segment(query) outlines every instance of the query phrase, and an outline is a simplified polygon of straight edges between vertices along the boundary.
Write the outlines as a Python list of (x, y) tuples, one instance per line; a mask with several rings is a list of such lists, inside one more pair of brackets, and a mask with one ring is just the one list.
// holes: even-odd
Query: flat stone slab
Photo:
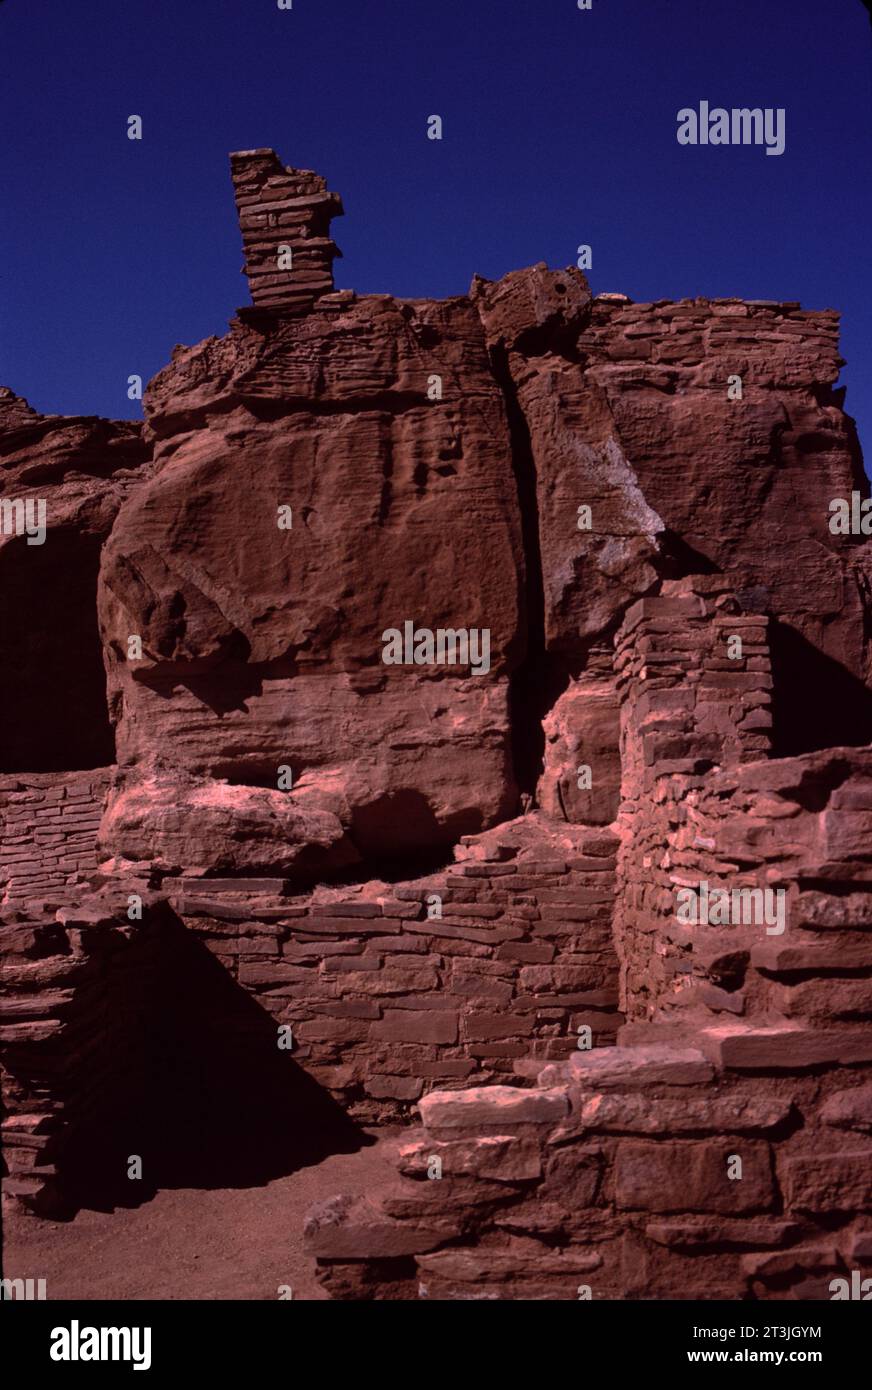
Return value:
[(700, 1032), (700, 1044), (716, 1064), (722, 1068), (741, 1071), (766, 1070), (798, 1071), (821, 1065), (851, 1065), (872, 1060), (872, 1030), (867, 1028), (821, 1029), (795, 1027), (773, 1027), (736, 1030), (713, 1028)]
[(210, 897), (216, 894), (231, 894), (282, 897), (287, 892), (288, 880), (284, 878), (193, 877), (185, 876), (171, 876), (163, 879), (161, 887), (163, 891), (169, 894), (190, 894), (195, 896)]
[(718, 1133), (765, 1132), (776, 1128), (786, 1120), (791, 1110), (791, 1100), (774, 1101), (752, 1096), (683, 1096), (679, 1099), (665, 1099), (636, 1091), (630, 1094), (597, 1094), (585, 1099), (577, 1121), (582, 1131), (649, 1134)]
[(660, 1084), (679, 1085), (706, 1084), (713, 1079), (714, 1069), (701, 1051), (688, 1047), (675, 1047), (668, 1044), (651, 1044), (647, 1046), (605, 1048), (587, 1052), (576, 1051), (567, 1062), (569, 1084), (597, 1090), (607, 1087), (619, 1088)]
[(419, 1102), (419, 1109), (425, 1126), (430, 1130), (455, 1129), (478, 1129), (485, 1126), (508, 1126), (528, 1124), (555, 1124), (566, 1117), (570, 1106), (565, 1089), (533, 1090), (497, 1085), (474, 1088), (461, 1092), (432, 1092)]

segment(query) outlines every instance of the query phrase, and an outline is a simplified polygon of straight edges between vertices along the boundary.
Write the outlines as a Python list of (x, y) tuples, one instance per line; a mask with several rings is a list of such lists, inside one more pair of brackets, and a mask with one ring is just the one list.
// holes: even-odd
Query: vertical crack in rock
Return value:
[(503, 394), (507, 416), (514, 474), (517, 488), (525, 569), (523, 609), (527, 641), (524, 659), (513, 675), (510, 690), (511, 744), (515, 776), (521, 796), (533, 796), (544, 765), (545, 736), (543, 722), (546, 713), (568, 682), (569, 676), (554, 669), (546, 650), (545, 627), (545, 603), (536, 472), (529, 426), (518, 398), (505, 347), (497, 344), (490, 353), (493, 372)]
[(378, 526), (383, 526), (387, 521), (390, 514), (393, 498), (394, 455), (393, 440), (393, 422), (391, 416), (387, 415), (384, 419), (382, 433), (382, 444), (383, 450), (382, 469), (383, 479), (379, 501), (378, 518)]

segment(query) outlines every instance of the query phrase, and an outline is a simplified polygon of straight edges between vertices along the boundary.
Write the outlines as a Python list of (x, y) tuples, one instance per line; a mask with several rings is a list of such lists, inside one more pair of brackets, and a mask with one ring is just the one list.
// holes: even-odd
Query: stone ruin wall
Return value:
[(327, 190), (325, 179), (310, 171), (287, 170), (270, 149), (234, 153), (231, 157), (231, 172), (243, 241), (246, 272), (255, 308), (309, 309), (316, 298), (333, 290), (333, 260), (342, 254), (328, 235), (331, 218), (343, 215), (341, 198)]
[[(868, 544), (828, 531), (829, 499), (869, 488), (838, 388), (838, 315), (783, 303), (693, 300), (636, 305), (620, 294), (592, 298), (580, 273), (533, 267), (439, 304), (333, 291), (329, 221), (342, 207), (316, 174), (284, 169), (270, 150), (233, 156), (232, 171), (254, 309), (242, 310), (225, 338), (182, 349), (147, 388), (145, 426), (39, 416), (9, 392), (0, 392), (0, 461), (5, 492), (50, 496), (50, 534), (100, 567), (93, 610), (71, 614), (77, 651), (99, 624), (117, 766), (92, 772), (26, 771), (2, 779), (6, 1194), (41, 1212), (62, 1209), (65, 1167), (114, 1087), (148, 1064), (148, 1018), (214, 969), (230, 990), (207, 1019), (190, 998), (188, 1014), (231, 1050), (290, 1023), (294, 1064), (359, 1122), (422, 1119), (397, 1146), (398, 1186), (312, 1215), (309, 1237), (325, 1283), (337, 1297), (578, 1297), (770, 1296), (818, 1288), (822, 1272), (869, 1261), (869, 998), (870, 688)], [(451, 626), (464, 619), (493, 629), (490, 673), (394, 671), (379, 666), (372, 636), (405, 616)], [(690, 930), (674, 919), (676, 887), (705, 880), (786, 888), (791, 924), (782, 939), (730, 927)], [(0, 564), (26, 597), (29, 553), (15, 540), (0, 548)], [(275, 505), (294, 501), (293, 545), (275, 527)], [(745, 1181), (725, 1181), (725, 1153), (743, 1157)], [(275, 791), (276, 766), (294, 767), (293, 793)], [(724, 635), (739, 633), (743, 657), (725, 656)], [(742, 399), (727, 400), (724, 383), (738, 372)], [(274, 264), (283, 244), (293, 247), (293, 270)], [(143, 659), (128, 656), (129, 633), (142, 637)]]
[[(407, 1117), (412, 1103), (433, 1086), (490, 1082), (513, 1074), (519, 1060), (561, 1058), (574, 1046), (578, 1028), (589, 1025), (599, 1046), (613, 1042), (622, 1017), (617, 1011), (617, 966), (611, 936), (616, 841), (608, 833), (544, 824), (509, 823), (502, 831), (465, 839), (455, 870), (393, 885), (366, 884), (353, 897), (333, 888), (270, 902), (259, 921), (250, 896), (209, 900), (210, 880), (189, 881), (178, 895), (165, 883), (181, 920), (276, 1022), (293, 1026), (295, 1059), (357, 1119), (380, 1122)], [(434, 894), (443, 915), (433, 920)], [(235, 880), (217, 884), (233, 892)]]
[[(616, 638), (615, 666), (622, 697), (622, 794), (619, 822), (623, 835), (614, 933), (621, 945), (625, 1007), (631, 1020), (652, 1018), (671, 996), (693, 987), (687, 952), (698, 945), (699, 931), (676, 921), (676, 886), (685, 870), (688, 886), (705, 881), (716, 840), (702, 834), (691, 807), (714, 766), (736, 766), (765, 758), (771, 750), (772, 676), (765, 615), (743, 612), (728, 580), (705, 576), (664, 583), (660, 596), (640, 600), (629, 609)], [(714, 888), (725, 874), (734, 887), (746, 885), (738, 864), (728, 864), (711, 880)], [(672, 791), (682, 776), (688, 786), (677, 809)]]
[[(735, 599), (704, 579), (631, 608), (617, 639), (616, 663), (624, 678), (624, 743), (637, 742), (625, 765), (614, 936), (623, 971), (622, 998), (631, 1020), (608, 1051), (579, 1051), (540, 1070), (532, 1088), (502, 1085), (428, 1094), (419, 1105), (423, 1125), (395, 1143), (396, 1185), (357, 1201), (339, 1197), (312, 1212), (307, 1235), (324, 1285), (338, 1298), (536, 1299), (621, 1298), (827, 1298), (833, 1276), (872, 1271), (872, 949), (869, 936), (872, 851), (866, 814), (872, 802), (872, 750), (843, 748), (793, 759), (721, 762), (712, 742), (712, 683), (718, 691), (717, 738), (742, 745), (740, 719), (743, 692), (767, 689), (768, 669), (759, 618), (744, 626), (758, 668), (734, 685), (717, 657), (726, 628), (736, 629)], [(770, 936), (760, 924), (689, 927), (676, 923), (676, 890), (707, 878), (714, 885), (764, 884), (789, 894), (785, 933)], [(697, 675), (680, 703), (667, 698), (677, 687), (666, 675), (666, 660)], [(756, 717), (743, 737), (766, 736)], [(686, 724), (682, 749), (675, 747), (680, 719)], [(654, 835), (642, 799), (661, 825)], [(741, 1182), (727, 1175), (738, 1158)]]
[[(63, 1165), (70, 1145), (87, 1125), (131, 1048), (117, 1042), (126, 1018), (160, 1007), (166, 985), (147, 985), (165, 952), (164, 976), (173, 970), (173, 927), (183, 929), (276, 1024), (293, 1028), (293, 1060), (356, 1120), (372, 1123), (403, 1121), (426, 1089), (511, 1078), (519, 1067), (569, 1055), (581, 1026), (591, 1028), (596, 1047), (613, 1043), (619, 1025), (617, 965), (611, 935), (616, 840), (606, 832), (537, 822), (534, 817), (481, 837), (468, 837), (454, 871), (399, 884), (368, 884), (353, 894), (325, 887), (301, 896), (281, 880), (165, 879), (158, 892), (132, 880), (126, 886), (143, 900), (142, 921), (130, 923), (119, 893), (95, 910), (60, 908), (52, 924), (34, 918), (23, 902), (8, 911), (5, 933), (3, 1021), (7, 1085), (3, 1141), (13, 1159), (7, 1192), (41, 1211), (64, 1210)], [(247, 1020), (231, 1009), (208, 1024), (244, 1052)], [(74, 1081), (82, 1068), (103, 1081), (81, 1095)], [(44, 1084), (46, 1074), (63, 1079), (59, 1087)], [(435, 894), (443, 915), (432, 920)]]
[(62, 904), (67, 887), (84, 880), (96, 871), (98, 860), (96, 838), (114, 769), (108, 768), (87, 772), (63, 774), (50, 773), (0, 777), (0, 905), (44, 902)]
[(4, 1200), (41, 1216), (67, 1216), (70, 1211), (69, 1186), (72, 1171), (84, 1163), (103, 1171), (106, 1156), (93, 1152), (94, 1124), (107, 1114), (122, 1089), (135, 1090), (141, 1069), (149, 1065), (147, 1040), (138, 1023), (167, 1007), (166, 991), (155, 986), (162, 975), (163, 940), (161, 931), (141, 932), (120, 913), (65, 907), (51, 917), (36, 917), (20, 911), (4, 915), (3, 996), (0, 1029), (3, 1051), (2, 1093), (3, 1109)]
[[(337, 1298), (535, 1299), (666, 1298), (676, 1299), (827, 1298), (832, 1277), (872, 1267), (869, 1216), (869, 1051), (845, 1050), (842, 1069), (821, 1081), (811, 1060), (764, 1052), (769, 1038), (758, 1039), (757, 1056), (725, 1060), (714, 1038), (681, 1044), (653, 1043), (620, 1046), (547, 1068), (535, 1089), (499, 1086), (429, 1094), (420, 1104), (423, 1125), (395, 1143), (397, 1182), (365, 1199), (336, 1198), (311, 1212), (307, 1237), (325, 1286)], [(728, 1163), (742, 1162), (742, 1182), (727, 1180)], [(442, 1163), (442, 1178), (431, 1182), (434, 1160)]]

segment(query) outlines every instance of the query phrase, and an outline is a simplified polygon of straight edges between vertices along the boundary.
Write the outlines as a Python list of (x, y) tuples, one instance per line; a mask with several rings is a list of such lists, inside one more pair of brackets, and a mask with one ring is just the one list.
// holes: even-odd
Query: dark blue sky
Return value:
[[(295, 0), (292, 12), (279, 12), (275, 0), (6, 0), (0, 7), (0, 117), (5, 155), (0, 213), (0, 379), (46, 412), (135, 416), (125, 383), (134, 371), (147, 379), (166, 362), (174, 344), (223, 333), (235, 307), (248, 302), (227, 164), (228, 151), (270, 144), (287, 163), (318, 169), (344, 198), (347, 216), (333, 225), (346, 259), (336, 263), (338, 285), (434, 298), (466, 291), (474, 271), (492, 277), (543, 259), (555, 267), (573, 262), (579, 242), (593, 245), (592, 286), (642, 300), (700, 294), (783, 299), (842, 310), (847, 403), (872, 458), (872, 30), (861, 0), (594, 0), (591, 12), (579, 12), (575, 0)], [(720, 105), (786, 107), (787, 148), (782, 157), (767, 157), (762, 148), (680, 148), (675, 139), (677, 109), (703, 100)], [(444, 141), (426, 140), (426, 118), (436, 112), (445, 118)], [(126, 139), (128, 115), (144, 117), (144, 141)]]

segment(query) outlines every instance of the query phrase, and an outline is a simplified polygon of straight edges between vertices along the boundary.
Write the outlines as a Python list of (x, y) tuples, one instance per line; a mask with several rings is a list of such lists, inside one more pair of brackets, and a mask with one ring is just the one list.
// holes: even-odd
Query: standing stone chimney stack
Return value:
[(331, 219), (344, 214), (340, 196), (327, 190), (325, 179), (312, 171), (286, 168), (272, 148), (231, 153), (231, 171), (245, 257), (245, 270), (255, 308), (307, 311), (319, 297), (333, 291), (332, 259), (342, 255), (329, 235)]

